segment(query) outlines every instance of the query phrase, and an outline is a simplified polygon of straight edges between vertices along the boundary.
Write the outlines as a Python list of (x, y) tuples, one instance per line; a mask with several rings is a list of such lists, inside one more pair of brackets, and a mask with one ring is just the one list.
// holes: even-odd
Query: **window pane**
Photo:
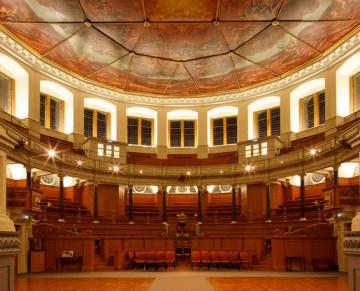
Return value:
[(271, 109), (270, 113), (271, 117), (271, 135), (274, 136), (280, 136), (280, 107), (275, 108)]
[(259, 156), (259, 144), (254, 144), (253, 147), (253, 156)]
[(46, 95), (42, 94), (40, 96), (40, 125), (44, 127), (45, 127), (46, 113)]
[(261, 155), (267, 155), (267, 142), (263, 142), (262, 144), (261, 142)]
[(112, 146), (110, 145), (106, 145), (106, 155), (107, 157), (111, 157), (112, 155)]
[(104, 154), (104, 145), (100, 143), (98, 145), (98, 156), (103, 156)]
[(84, 136), (87, 137), (92, 137), (93, 135), (93, 110), (85, 109), (84, 110)]
[(227, 129), (226, 127), (227, 139), (227, 144), (236, 144), (237, 142), (237, 117), (229, 117), (226, 119)]
[(245, 154), (246, 158), (248, 158), (252, 156), (252, 146), (250, 145), (246, 145), (245, 148)]
[(311, 97), (304, 99), (304, 123), (303, 125), (304, 129), (311, 128), (315, 127), (314, 126), (314, 100), (312, 95)]
[(325, 124), (325, 92), (321, 92), (323, 93), (319, 93), (318, 99), (319, 105), (318, 103), (319, 111), (319, 124)]
[(267, 111), (257, 112), (257, 118), (258, 134), (258, 138), (266, 138), (267, 136)]
[(11, 107), (12, 95), (13, 87), (12, 89), (13, 84), (12, 79), (0, 72), (0, 108), (10, 114), (11, 114)]
[(213, 145), (223, 145), (223, 137), (224, 131), (223, 124), (223, 120), (222, 118), (220, 119), (214, 119), (213, 122)]
[(54, 100), (55, 99), (50, 99), (50, 129), (57, 130), (59, 130), (60, 124), (60, 109), (61, 111), (60, 101)]
[(180, 147), (181, 145), (181, 121), (175, 120), (177, 121), (170, 121), (170, 147)]
[(113, 154), (114, 158), (120, 158), (120, 148), (118, 146), (114, 146), (113, 149)]
[(194, 147), (195, 145), (195, 121), (193, 120), (185, 120), (184, 123), (184, 147)]
[(106, 115), (105, 113), (97, 112), (97, 137), (102, 139), (106, 139), (107, 137), (107, 128)]
[(137, 145), (138, 143), (138, 119), (136, 118), (128, 118), (128, 130), (127, 134), (128, 138), (128, 144), (133, 144)]
[(152, 144), (152, 121), (150, 120), (146, 120), (142, 119), (141, 128), (141, 143), (142, 145), (151, 146)]

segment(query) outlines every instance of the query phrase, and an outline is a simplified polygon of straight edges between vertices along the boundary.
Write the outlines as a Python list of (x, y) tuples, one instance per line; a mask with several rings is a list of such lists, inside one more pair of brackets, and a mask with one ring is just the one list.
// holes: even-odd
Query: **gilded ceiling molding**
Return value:
[(138, 94), (126, 93), (99, 84), (90, 80), (77, 76), (59, 68), (43, 59), (8, 35), (4, 31), (0, 31), (0, 46), (10, 54), (46, 75), (64, 83), (72, 87), (83, 90), (89, 93), (99, 95), (103, 97), (125, 102), (150, 105), (171, 106), (194, 106), (226, 103), (240, 101), (271, 93), (277, 90), (280, 90), (297, 83), (306, 78), (308, 78), (321, 72), (345, 58), (356, 50), (360, 48), (360, 31), (350, 37), (336, 48), (331, 51), (316, 62), (302, 68), (284, 77), (265, 84), (261, 85), (235, 93), (217, 94), (208, 96), (188, 97), (167, 97), (147, 96)]

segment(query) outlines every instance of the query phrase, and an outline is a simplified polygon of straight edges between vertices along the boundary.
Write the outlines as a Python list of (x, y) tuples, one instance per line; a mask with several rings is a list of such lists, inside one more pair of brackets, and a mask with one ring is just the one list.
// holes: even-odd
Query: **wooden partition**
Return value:
[(332, 225), (325, 223), (320, 223), (296, 231), (275, 235), (271, 238), (272, 242), (273, 266), (273, 271), (312, 271), (322, 269), (332, 269), (337, 266), (336, 243), (336, 238), (332, 236)]

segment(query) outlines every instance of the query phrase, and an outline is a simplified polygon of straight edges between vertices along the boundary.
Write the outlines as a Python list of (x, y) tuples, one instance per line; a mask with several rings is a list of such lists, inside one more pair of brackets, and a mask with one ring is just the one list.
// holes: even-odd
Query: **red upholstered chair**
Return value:
[(249, 271), (252, 267), (252, 255), (250, 250), (240, 250), (239, 255), (239, 257), (241, 268), (245, 265)]
[(128, 264), (128, 268), (132, 268), (135, 267), (135, 258), (134, 251), (128, 251), (127, 254)]
[(161, 250), (157, 251), (157, 257), (156, 261), (159, 267), (161, 265), (163, 268), (164, 271), (165, 267), (165, 252), (164, 250)]
[(144, 270), (146, 270), (146, 251), (135, 251), (135, 270), (138, 264), (139, 265), (143, 265)]
[(200, 271), (201, 263), (201, 255), (199, 250), (192, 250), (191, 253), (191, 261), (192, 271), (195, 264), (198, 264), (198, 267)]
[(221, 269), (221, 264), (219, 263), (221, 263), (219, 254), (217, 250), (211, 250), (209, 251), (210, 257), (210, 265), (214, 265), (219, 269)]
[(209, 271), (210, 269), (210, 255), (208, 250), (201, 250), (201, 269), (204, 264), (207, 264), (208, 268)]
[(228, 267), (229, 265), (232, 269), (232, 267), (233, 251), (231, 250), (225, 250), (224, 253), (224, 258), (223, 265), (225, 261)]
[(148, 267), (150, 266), (154, 266), (153, 267), (155, 271), (155, 266), (157, 258), (157, 256), (156, 251), (152, 250), (148, 250), (147, 252), (146, 250), (146, 260), (145, 262)]
[(166, 250), (165, 253), (165, 268), (167, 269), (168, 266), (172, 264), (175, 271), (175, 251), (173, 250)]
[(240, 262), (239, 251), (232, 251), (232, 257), (231, 259), (232, 267), (236, 266), (238, 270), (240, 267)]

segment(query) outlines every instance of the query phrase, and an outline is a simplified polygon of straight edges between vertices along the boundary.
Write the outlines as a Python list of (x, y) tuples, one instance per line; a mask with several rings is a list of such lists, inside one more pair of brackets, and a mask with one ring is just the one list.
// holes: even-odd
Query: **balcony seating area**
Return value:
[(202, 270), (205, 265), (209, 271), (213, 266), (219, 270), (225, 267), (228, 268), (245, 269), (250, 270), (252, 267), (252, 252), (249, 250), (242, 249), (244, 250), (192, 250), (191, 255), (191, 262), (192, 270), (197, 265), (199, 270)]
[[(209, 194), (209, 200), (205, 210), (206, 215), (205, 220), (211, 222), (230, 222), (232, 219), (232, 197), (231, 193), (212, 193), (214, 194)], [(237, 214), (239, 214), (241, 210), (241, 209), (240, 205), (236, 205), (236, 210)]]
[[(160, 213), (161, 213), (159, 205), (157, 201), (157, 194), (134, 194), (133, 197), (133, 213), (135, 221), (140, 222), (153, 222), (160, 221)], [(129, 208), (128, 207), (128, 199), (127, 201), (126, 214), (128, 215)]]

